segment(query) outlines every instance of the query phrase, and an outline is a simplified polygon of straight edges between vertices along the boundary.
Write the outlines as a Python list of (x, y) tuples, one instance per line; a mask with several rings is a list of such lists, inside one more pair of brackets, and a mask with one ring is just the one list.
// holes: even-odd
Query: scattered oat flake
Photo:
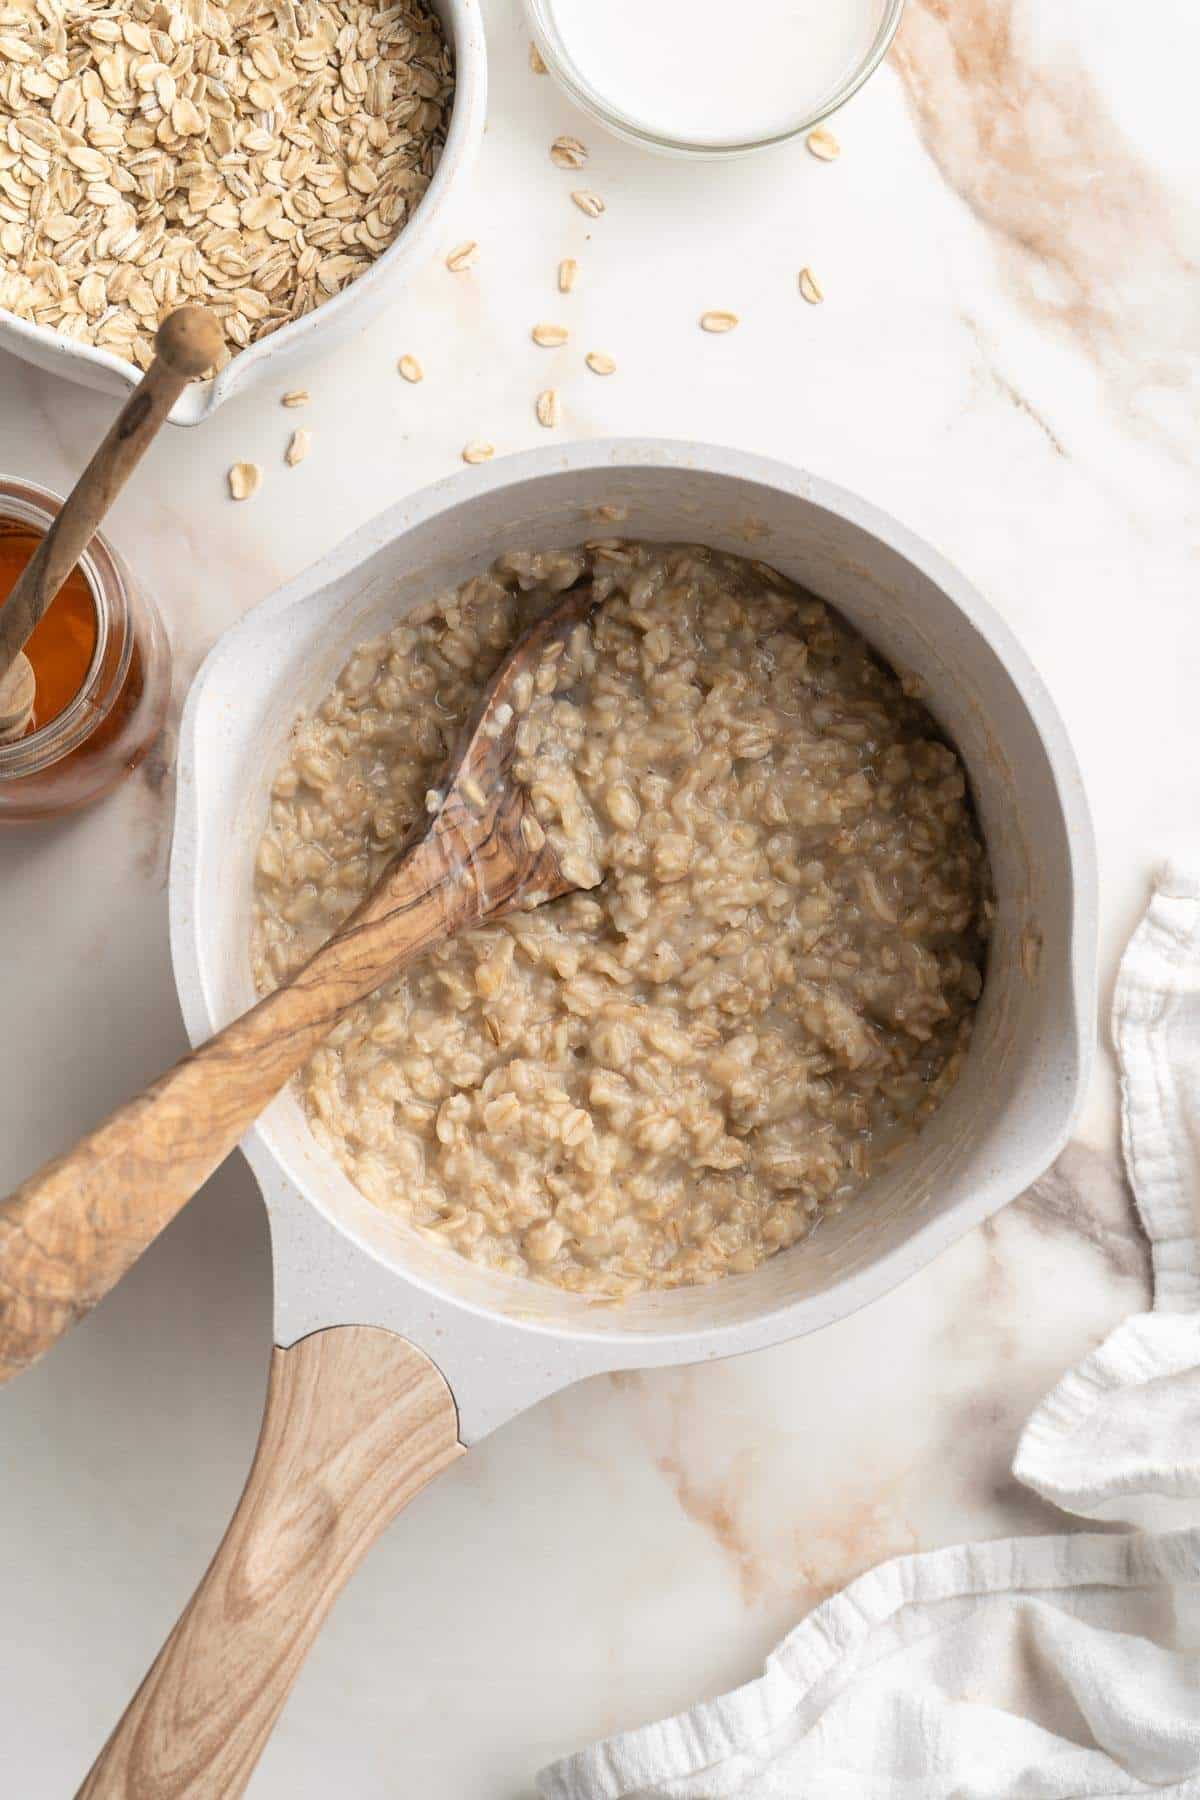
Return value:
[(303, 427), (294, 431), (285, 453), (285, 459), (289, 467), (295, 467), (305, 458), (311, 447), (311, 432)]
[(446, 267), (453, 273), (463, 272), (473, 266), (478, 259), (479, 249), (478, 243), (473, 240), (467, 240), (452, 250), (446, 257)]
[(578, 208), (590, 217), (595, 218), (604, 213), (606, 209), (604, 201), (596, 194), (588, 190), (576, 190), (571, 193), (571, 198)]
[(475, 440), (466, 445), (461, 453), (463, 462), (470, 464), (479, 464), (492, 458), (495, 453), (495, 446), (487, 441)]
[(840, 144), (831, 131), (821, 128), (811, 131), (806, 140), (806, 144), (810, 153), (819, 160), (830, 162), (837, 159), (841, 152)]
[(536, 416), (541, 425), (549, 429), (558, 427), (561, 422), (561, 403), (558, 390), (551, 388), (544, 391), (538, 395), (536, 403)]
[(558, 268), (557, 282), (559, 291), (564, 294), (572, 291), (577, 281), (579, 264), (574, 258), (566, 258), (560, 261)]
[(730, 311), (710, 310), (701, 315), (699, 323), (702, 329), (711, 333), (724, 333), (733, 329), (740, 323), (738, 315)]
[(245, 501), (258, 491), (262, 481), (262, 470), (255, 462), (237, 462), (229, 469), (227, 478), (231, 497), (236, 501)]
[(567, 135), (561, 135), (552, 142), (550, 149), (551, 160), (560, 168), (575, 169), (582, 167), (588, 161), (589, 153), (585, 145), (577, 138)]
[(547, 73), (547, 67), (535, 43), (531, 41), (529, 45), (529, 66), (534, 74), (543, 75)]
[(809, 304), (816, 305), (821, 303), (824, 298), (824, 292), (811, 270), (807, 266), (800, 271), (799, 280), (799, 287), (801, 295)]
[(287, 391), (282, 397), (282, 405), (288, 408), (297, 408), (305, 405), (309, 402), (310, 396), (308, 390), (301, 389)]
[(564, 326), (542, 322), (535, 325), (532, 329), (531, 335), (534, 342), (541, 347), (553, 348), (561, 347), (567, 343), (570, 334)]
[(602, 376), (610, 375), (616, 371), (617, 364), (612, 356), (603, 352), (593, 351), (588, 353), (585, 359), (588, 367), (593, 373)]
[(398, 364), (398, 370), (403, 379), (411, 384), (419, 383), (424, 377), (424, 367), (416, 356), (406, 353), (400, 357)]

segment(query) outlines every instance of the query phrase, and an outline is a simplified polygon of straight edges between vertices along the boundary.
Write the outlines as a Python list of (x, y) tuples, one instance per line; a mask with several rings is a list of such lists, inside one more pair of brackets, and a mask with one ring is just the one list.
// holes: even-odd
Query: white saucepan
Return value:
[(1027, 656), (963, 577), (907, 531), (860, 499), (787, 467), (734, 451), (665, 442), (619, 441), (540, 451), (456, 476), (396, 506), (252, 613), (217, 645), (194, 684), (184, 716), (171, 892), (172, 945), (179, 992), (192, 1041), (206, 1037), (253, 1001), (248, 951), (254, 856), (269, 784), (294, 717), (322, 696), (354, 645), (383, 629), (419, 598), (481, 569), (506, 547), (561, 547), (598, 534), (695, 541), (764, 558), (836, 605), (892, 663), (919, 676), (926, 701), (964, 756), (991, 855), (999, 911), (977, 1028), (961, 1082), (903, 1159), (874, 1180), (860, 1201), (754, 1273), (613, 1307), (471, 1266), (371, 1207), (310, 1134), (295, 1095), (281, 1094), (244, 1143), (269, 1211), (275, 1270), (275, 1350), (263, 1434), (246, 1492), (212, 1567), (82, 1791), (86, 1794), (240, 1794), (323, 1616), (360, 1556), (404, 1502), (462, 1450), (541, 1397), (597, 1371), (725, 1357), (821, 1328), (900, 1282), (1030, 1184), (1063, 1148), (1086, 1083), (1092, 1050), (1096, 883), (1091, 829), (1076, 764), (1057, 714)]

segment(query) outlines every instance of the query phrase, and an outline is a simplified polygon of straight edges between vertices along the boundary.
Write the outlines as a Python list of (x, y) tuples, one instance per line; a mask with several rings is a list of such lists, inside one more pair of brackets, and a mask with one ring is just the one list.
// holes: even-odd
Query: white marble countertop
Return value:
[[(491, 122), (476, 179), (446, 237), (480, 239), (478, 269), (453, 277), (437, 262), (351, 347), (302, 371), (314, 448), (295, 471), (281, 460), (293, 424), (271, 388), (231, 403), (204, 429), (172, 433), (115, 509), (109, 532), (159, 599), (174, 640), (179, 694), (220, 629), (398, 495), (453, 469), (466, 440), (485, 435), (503, 452), (545, 441), (532, 400), (552, 380), (564, 393), (563, 435), (646, 433), (725, 440), (804, 464), (880, 502), (958, 562), (1006, 616), (1042, 670), (1075, 739), (1096, 817), (1102, 886), (1102, 1006), (1155, 859), (1195, 843), (1200, 630), (1196, 593), (1197, 306), (1193, 69), (1200, 29), (1186, 0), (914, 0), (889, 63), (835, 124), (844, 156), (824, 166), (798, 145), (726, 166), (660, 162), (602, 138), (529, 65), (515, 0), (490, 0)], [(1106, 1047), (1077, 1141), (1036, 1189), (883, 1302), (815, 1337), (724, 1365), (594, 1381), (543, 1404), (462, 1460), (393, 1527), (328, 1623), (250, 1787), (255, 1800), (523, 1799), (549, 1757), (751, 1677), (770, 1645), (820, 1597), (893, 1552), (1058, 1525), (1007, 1473), (1019, 1424), (1050, 1383), (1146, 1294), (1146, 1263), (1118, 1164), (1115, 1086)], [(200, 1575), (236, 1499), (256, 1434), (271, 1326), (266, 1222), (247, 1168), (235, 1157), (95, 1317), (0, 1398), (0, 1729), (7, 1794), (42, 1797), (72, 1792)], [(167, 955), (165, 880), (171, 813), (169, 763), (158, 755), (107, 805), (64, 827), (4, 835), (0, 913), (6, 942), (0, 1179), (8, 1187), (184, 1048)], [(0, 359), (0, 465), (63, 491), (112, 416), (112, 403)], [(607, 216), (585, 220), (545, 150), (564, 128), (585, 137)], [(225, 468), (242, 457), (264, 464), (263, 491), (240, 507), (226, 499)], [(535, 319), (571, 316), (576, 349), (549, 354), (528, 341)], [(705, 308), (733, 308), (742, 327), (718, 339), (696, 329)], [(578, 292), (559, 300), (553, 270), (566, 253), (582, 264)], [(796, 293), (801, 264), (817, 272), (828, 299), (812, 309)], [(401, 351), (421, 356), (428, 379), (410, 388), (394, 372)], [(598, 381), (577, 352), (608, 349), (620, 371)]]

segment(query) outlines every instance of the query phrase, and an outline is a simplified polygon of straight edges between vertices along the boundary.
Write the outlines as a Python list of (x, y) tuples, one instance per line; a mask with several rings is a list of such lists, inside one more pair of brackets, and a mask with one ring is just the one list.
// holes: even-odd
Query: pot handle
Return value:
[(311, 1644), (343, 1585), (384, 1528), (417, 1492), (461, 1454), (455, 1400), (439, 1371), (423, 1353), (398, 1335), (371, 1326), (337, 1326), (273, 1351), (263, 1423), (250, 1475), (229, 1528), (202, 1581), (80, 1789), (76, 1800), (126, 1800), (130, 1794), (171, 1795), (174, 1800), (233, 1800), (242, 1795)]

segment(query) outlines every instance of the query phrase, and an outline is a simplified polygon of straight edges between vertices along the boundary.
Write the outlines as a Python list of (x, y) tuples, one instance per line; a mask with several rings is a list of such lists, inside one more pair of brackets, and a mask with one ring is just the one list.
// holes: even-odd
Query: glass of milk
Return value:
[(525, 0), (534, 38), (545, 63), (578, 104), (619, 135), (662, 152), (716, 157), (740, 155), (811, 129), (847, 100), (881, 62), (898, 24), (904, 0)]

